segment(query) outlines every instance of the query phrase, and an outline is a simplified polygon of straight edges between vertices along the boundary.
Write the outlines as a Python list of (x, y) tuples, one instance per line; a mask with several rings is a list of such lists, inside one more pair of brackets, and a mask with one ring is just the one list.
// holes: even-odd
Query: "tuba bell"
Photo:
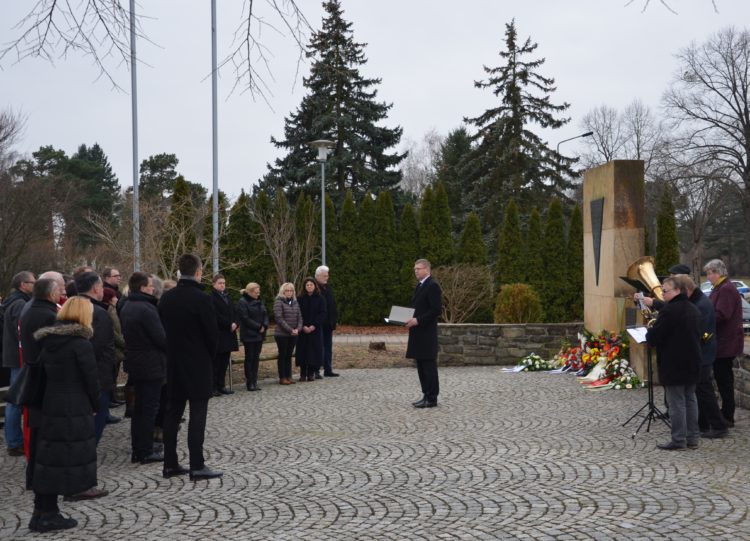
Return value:
[[(630, 265), (627, 271), (627, 279), (639, 282), (646, 287), (653, 297), (663, 301), (662, 287), (655, 272), (653, 258), (649, 256), (645, 256), (640, 258)], [(651, 309), (644, 304), (639, 303), (644, 319), (651, 320), (655, 317)]]

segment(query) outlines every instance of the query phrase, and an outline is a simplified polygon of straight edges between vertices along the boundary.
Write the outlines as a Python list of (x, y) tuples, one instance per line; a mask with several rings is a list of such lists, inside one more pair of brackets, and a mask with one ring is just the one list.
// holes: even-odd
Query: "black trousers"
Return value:
[(714, 365), (714, 376), (721, 399), (721, 412), (725, 420), (734, 423), (735, 404), (734, 395), (734, 376), (733, 371), (734, 357), (726, 357), (724, 358), (716, 358)]
[(231, 355), (231, 352), (217, 352), (214, 357), (213, 363), (214, 385), (214, 389), (221, 389), (225, 387), (225, 383), (226, 373), (228, 368)]
[(34, 491), (34, 510), (43, 513), (55, 513), (59, 512), (59, 508), (57, 504), (57, 494), (40, 494)]
[(719, 431), (728, 428), (720, 410), (713, 386), (713, 365), (705, 365), (700, 367), (700, 374), (699, 381), (696, 387), (696, 395), (699, 411), (699, 427), (702, 432), (711, 429)]
[(430, 401), (436, 401), (439, 393), (439, 382), (437, 364), (436, 359), (416, 359), (418, 374), (424, 398)]
[(132, 453), (139, 459), (147, 456), (153, 452), (153, 431), (160, 404), (162, 385), (162, 380), (134, 381), (135, 397), (134, 409), (131, 420), (131, 435)]
[(263, 342), (258, 340), (257, 342), (243, 342), (245, 355), (244, 368), (245, 377), (247, 386), (254, 384), (257, 384), (258, 374), (259, 360)]
[(203, 451), (207, 413), (208, 399), (198, 400), (190, 400), (183, 398), (172, 398), (168, 400), (165, 415), (164, 438), (164, 468), (175, 468), (179, 465), (176, 449), (178, 428), (187, 403), (190, 405), (190, 412), (187, 437), (189, 454), (190, 470), (201, 470), (205, 465)]
[(292, 375), (292, 356), (296, 344), (297, 338), (296, 336), (275, 336), (275, 340), (278, 348), (278, 355), (277, 364), (279, 379), (291, 379)]

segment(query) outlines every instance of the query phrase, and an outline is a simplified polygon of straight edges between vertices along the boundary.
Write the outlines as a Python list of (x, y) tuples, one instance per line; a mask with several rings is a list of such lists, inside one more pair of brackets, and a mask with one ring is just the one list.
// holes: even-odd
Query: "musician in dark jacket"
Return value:
[(303, 282), (303, 292), (298, 298), (303, 326), (298, 338), (296, 353), (296, 363), (300, 369), (300, 382), (306, 381), (310, 382), (315, 380), (315, 374), (322, 365), (323, 359), (323, 345), (322, 326), (326, 316), (326, 308), (325, 301), (320, 295), (317, 284), (313, 278), (306, 278)]
[(131, 434), (132, 462), (149, 463), (163, 461), (163, 454), (154, 449), (153, 435), (156, 416), (160, 406), (161, 391), (166, 377), (166, 335), (158, 313), (157, 300), (153, 293), (154, 289), (153, 280), (150, 275), (142, 272), (134, 272), (129, 279), (128, 301), (123, 307), (120, 316), (126, 347), (124, 366), (135, 393), (135, 399), (131, 422)]
[(103, 282), (97, 273), (92, 271), (85, 271), (75, 275), (75, 283), (78, 294), (90, 300), (94, 307), (93, 318), (93, 329), (94, 333), (92, 339), (98, 370), (101, 401), (96, 413), (95, 424), (98, 444), (102, 436), (109, 414), (109, 407), (115, 386), (115, 347), (114, 324), (108, 312), (108, 305), (102, 302), (103, 296)]
[(91, 341), (93, 308), (91, 303), (79, 296), (67, 301), (59, 313), (57, 325), (40, 328), (33, 335), (41, 344), (39, 360), (44, 372), (45, 387), (42, 402), (42, 419), (39, 429), (32, 484), (35, 496), (34, 511), (29, 524), (29, 530), (40, 532), (71, 528), (77, 526), (77, 520), (61, 516), (57, 503), (57, 495), (74, 495), (85, 493), (97, 484), (97, 448), (93, 414), (99, 406), (99, 386), (96, 361)]
[(687, 447), (694, 448), (698, 446), (700, 435), (698, 423), (698, 408), (695, 390), (699, 377), (701, 361), (701, 348), (702, 324), (700, 311), (688, 300), (686, 284), (678, 276), (665, 278), (662, 287), (665, 304), (646, 336), (648, 344), (657, 349), (657, 364), (660, 381), (664, 388), (666, 400), (669, 408), (671, 425), (671, 441), (661, 444), (656, 444), (658, 448), (666, 450), (679, 450)]
[(431, 408), (436, 406), (439, 392), (439, 382), (437, 364), (437, 351), (438, 347), (437, 332), (437, 323), (442, 311), (442, 293), (439, 285), (431, 276), (431, 263), (425, 259), (418, 259), (414, 265), (415, 276), (419, 282), (413, 295), (411, 305), (414, 309), (414, 316), (405, 323), (409, 333), (406, 356), (416, 361), (423, 398), (412, 404), (417, 408)]
[[(176, 287), (164, 293), (159, 303), (159, 313), (167, 338), (167, 405), (164, 423), (164, 478), (189, 473), (192, 479), (206, 479), (220, 477), (223, 473), (206, 468), (203, 451), (208, 402), (213, 395), (214, 380), (213, 375), (213, 359), (217, 349), (218, 331), (216, 316), (211, 297), (204, 292), (201, 282), (203, 268), (200, 258), (192, 254), (184, 254), (179, 258), (178, 266), (181, 276)], [(188, 443), (190, 466), (189, 470), (179, 466), (176, 447), (178, 429), (187, 402), (191, 403), (188, 427)]]
[(215, 380), (214, 396), (233, 394), (231, 390), (225, 386), (225, 381), (227, 369), (230, 365), (231, 353), (238, 350), (236, 331), (238, 325), (234, 305), (226, 290), (226, 278), (221, 274), (215, 274), (212, 279), (211, 297), (216, 315), (219, 334), (218, 339), (218, 344), (213, 366)]
[(246, 387), (248, 391), (259, 391), (260, 389), (257, 384), (259, 361), (263, 343), (269, 324), (269, 318), (265, 307), (260, 298), (261, 291), (259, 284), (252, 282), (247, 284), (238, 303), (237, 308), (240, 325), (240, 338), (243, 344), (245, 354), (244, 369), (246, 381)]

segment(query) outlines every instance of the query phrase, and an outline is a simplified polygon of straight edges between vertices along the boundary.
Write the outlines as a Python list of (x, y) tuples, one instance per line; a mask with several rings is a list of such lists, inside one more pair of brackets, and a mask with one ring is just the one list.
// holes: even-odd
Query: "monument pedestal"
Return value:
[[(588, 331), (596, 333), (602, 330), (624, 332), (626, 325), (640, 323), (640, 315), (632, 303), (633, 288), (619, 277), (626, 276), (629, 265), (644, 254), (644, 166), (641, 160), (615, 160), (589, 170), (585, 173), (583, 186), (584, 216), (584, 325)], [(641, 378), (646, 378), (645, 347), (631, 343), (630, 364)]]

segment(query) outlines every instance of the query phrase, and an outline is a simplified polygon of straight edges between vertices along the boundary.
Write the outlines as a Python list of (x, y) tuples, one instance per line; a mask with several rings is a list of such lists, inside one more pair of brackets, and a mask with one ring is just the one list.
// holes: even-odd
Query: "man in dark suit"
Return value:
[(417, 408), (431, 408), (437, 406), (437, 397), (439, 393), (439, 384), (437, 364), (437, 351), (438, 347), (437, 328), (437, 323), (442, 310), (441, 291), (439, 284), (431, 277), (431, 263), (425, 259), (420, 259), (415, 262), (414, 268), (415, 276), (419, 282), (415, 290), (411, 304), (414, 309), (414, 316), (406, 322), (406, 326), (409, 330), (409, 334), (406, 357), (416, 360), (419, 378), (424, 398), (412, 404)]
[(236, 331), (238, 326), (234, 306), (231, 299), (226, 291), (226, 278), (221, 274), (215, 274), (212, 279), (212, 285), (211, 297), (216, 315), (219, 334), (218, 345), (213, 366), (215, 382), (213, 396), (228, 395), (234, 392), (225, 386), (225, 379), (228, 367), (231, 371), (231, 353), (238, 350)]
[[(200, 258), (192, 254), (184, 254), (179, 258), (178, 266), (181, 276), (176, 287), (163, 294), (159, 303), (159, 313), (167, 337), (167, 403), (164, 424), (164, 467), (163, 474), (165, 478), (188, 473), (191, 479), (207, 479), (220, 477), (223, 473), (212, 470), (205, 465), (203, 451), (208, 402), (213, 394), (213, 359), (217, 348), (218, 338), (217, 319), (211, 298), (204, 292), (201, 282), (202, 274), (202, 264)], [(189, 471), (179, 465), (176, 451), (178, 427), (188, 401), (190, 405), (190, 416), (188, 426), (188, 443), (190, 466)]]

